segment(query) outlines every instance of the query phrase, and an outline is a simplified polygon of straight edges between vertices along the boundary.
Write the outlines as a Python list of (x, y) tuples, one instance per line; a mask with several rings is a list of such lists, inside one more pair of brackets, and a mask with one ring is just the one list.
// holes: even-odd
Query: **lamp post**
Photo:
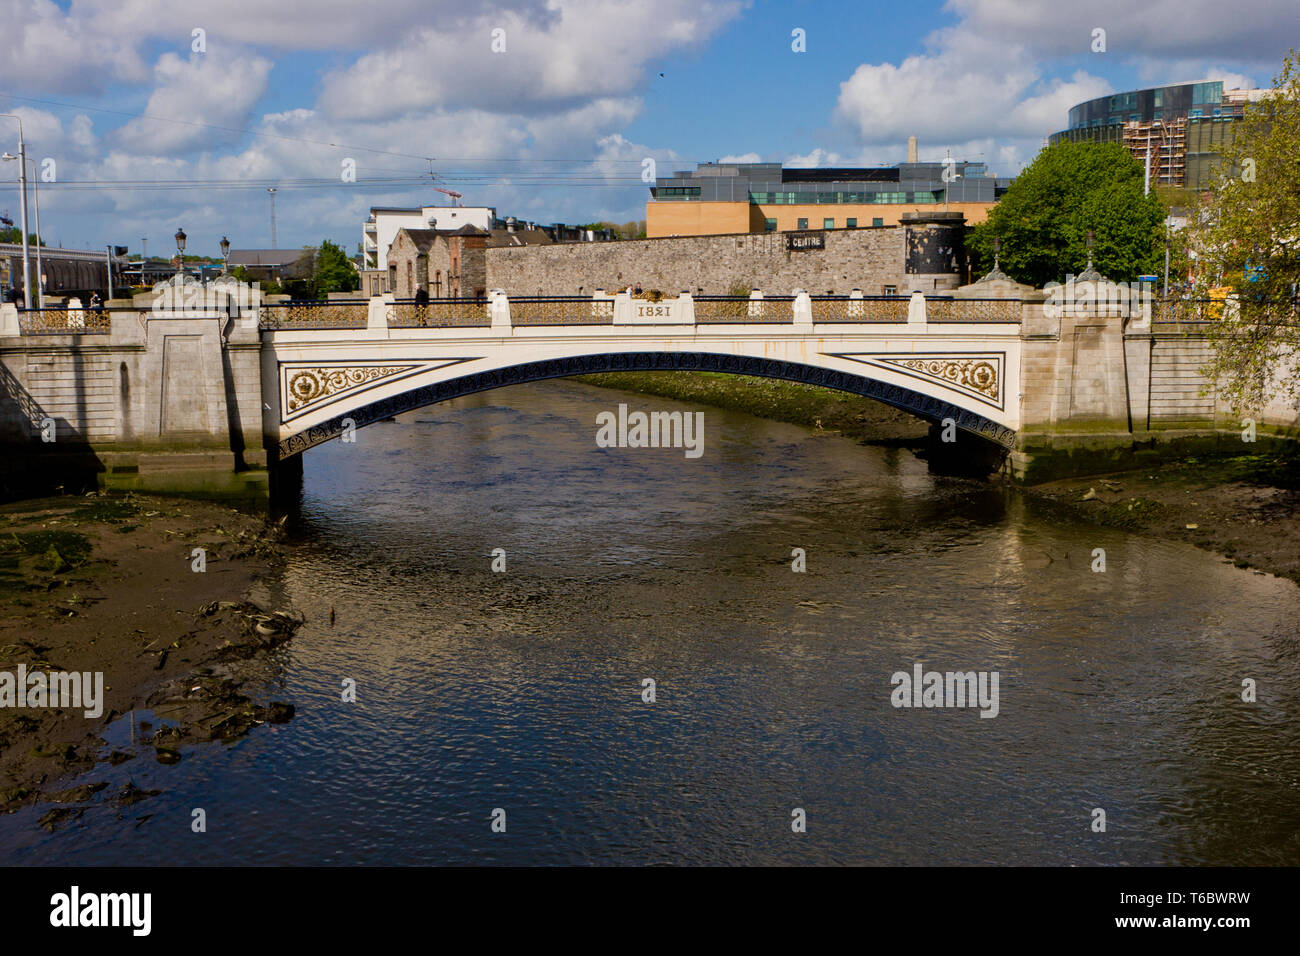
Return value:
[(20, 227), (22, 235), (23, 255), (23, 274), (24, 308), (31, 309), (30, 274), (28, 243), (26, 158), (22, 127), (21, 118), (14, 114), (0, 114), (0, 116), (13, 118), (19, 122), (18, 156), (21, 160), (20, 165), (20, 182), (21, 186)]
[(178, 228), (175, 238), (178, 254), (178, 272), (182, 277), (182, 281), (184, 276), (184, 253), (187, 237), (182, 228)]
[(271, 235), (271, 246), (272, 250), (276, 249), (276, 232), (275, 209), (275, 195), (277, 191), (277, 187), (268, 187), (267, 191), (270, 197), (270, 213)]
[(220, 242), (220, 246), (223, 259), (223, 268), (222, 275), (228, 274), (228, 260), (230, 248), (230, 243), (227, 237), (223, 236)]
[[(39, 308), (43, 308), (43, 287), (44, 279), (43, 266), (41, 258), (41, 247), (42, 243), (39, 210), (39, 178), (34, 175), (31, 181), (34, 189), (36, 241), (37, 304)], [(0, 160), (11, 161), (20, 160), (19, 156), (6, 152), (0, 155)], [(27, 163), (31, 163), (34, 174), (36, 169), (35, 161), (21, 156), (24, 170)]]

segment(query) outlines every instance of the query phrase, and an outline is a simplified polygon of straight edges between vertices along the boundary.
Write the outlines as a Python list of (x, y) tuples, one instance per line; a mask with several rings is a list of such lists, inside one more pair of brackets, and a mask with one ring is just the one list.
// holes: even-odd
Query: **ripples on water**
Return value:
[[(124, 863), (441, 863), (445, 862), (1247, 864), (1300, 863), (1297, 623), (1300, 595), (1291, 583), (1249, 573), (1188, 547), (1045, 519), (1001, 488), (932, 477), (907, 451), (869, 448), (783, 424), (705, 408), (705, 457), (687, 461), (679, 450), (596, 448), (594, 415), (623, 401), (646, 410), (682, 404), (554, 381), (504, 389), (412, 413), (307, 453), (304, 508), (286, 564), (255, 599), (303, 609), (310, 621), (275, 660), (258, 664), (268, 697), (293, 701), (299, 716), (228, 747), (196, 747), (174, 768), (138, 760), (85, 777), (166, 788), (164, 795), (122, 811), (95, 805), (79, 823), (50, 836), (35, 828), (35, 808), (0, 820), (9, 861)], [(889, 676), (918, 660), (937, 670), (998, 670), (1001, 714), (891, 708)], [(189, 833), (190, 808), (206, 808), (209, 833)], [(1260, 704), (1239, 702), (1244, 677), (1258, 681)], [(807, 574), (791, 573), (791, 548), (807, 549)], [(1107, 833), (1089, 831), (1093, 807), (1107, 810)], [(793, 807), (807, 810), (808, 833), (791, 833)], [(342, 679), (356, 679), (358, 702), (339, 702)], [(507, 833), (490, 833), (489, 813), (506, 809)], [(490, 571), (492, 548), (506, 549), (507, 573)], [(1094, 547), (1106, 548), (1107, 573), (1090, 572)], [(645, 677), (657, 681), (657, 703), (640, 700)]]

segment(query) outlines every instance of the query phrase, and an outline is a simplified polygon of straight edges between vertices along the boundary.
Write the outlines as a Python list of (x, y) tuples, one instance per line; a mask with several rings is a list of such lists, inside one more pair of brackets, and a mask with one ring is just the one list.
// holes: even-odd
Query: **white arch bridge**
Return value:
[(270, 459), (285, 461), (346, 431), (427, 405), (474, 392), (536, 380), (607, 371), (704, 370), (786, 379), (868, 396), (936, 423), (950, 418), (958, 428), (1009, 449), (1015, 445), (1021, 417), (1021, 299), (1013, 298), (814, 296), (803, 293), (780, 297), (681, 296), (657, 301), (620, 295), (585, 297), (510, 297), (496, 292), (487, 298), (397, 302), (388, 297), (353, 303), (262, 305), (257, 315), (260, 328), (264, 439)]

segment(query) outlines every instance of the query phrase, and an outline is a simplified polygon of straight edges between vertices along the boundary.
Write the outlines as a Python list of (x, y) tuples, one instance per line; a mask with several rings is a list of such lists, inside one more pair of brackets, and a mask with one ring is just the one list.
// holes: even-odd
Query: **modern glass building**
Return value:
[(1067, 128), (1051, 135), (1048, 141), (1089, 141), (1114, 142), (1124, 146), (1141, 162), (1150, 158), (1152, 183), (1203, 189), (1212, 184), (1217, 146), (1231, 140), (1234, 124), (1241, 118), (1247, 104), (1267, 94), (1268, 90), (1224, 90), (1222, 81), (1215, 80), (1174, 85), (1117, 93), (1083, 102), (1068, 110)]
[(968, 222), (981, 222), (1012, 180), (991, 176), (982, 162), (911, 162), (889, 167), (788, 168), (778, 163), (707, 163), (657, 179), (647, 206), (647, 234), (651, 237), (898, 225), (904, 212), (942, 210), (946, 203), (952, 211), (965, 212)]

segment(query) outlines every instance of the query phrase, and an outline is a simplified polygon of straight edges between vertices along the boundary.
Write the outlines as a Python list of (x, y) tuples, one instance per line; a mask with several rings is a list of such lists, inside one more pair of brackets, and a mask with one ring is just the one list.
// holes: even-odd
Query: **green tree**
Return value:
[(1230, 298), (1227, 304), (1209, 309), (1213, 357), (1209, 368), (1223, 397), (1238, 411), (1257, 410), (1280, 395), (1300, 406), (1300, 369), (1292, 359), (1300, 346), (1300, 320), (1297, 316), (1297, 292), (1300, 288), (1300, 161), (1296, 156), (1296, 144), (1300, 142), (1300, 55), (1292, 48), (1274, 82), (1272, 95), (1248, 106), (1231, 142), (1222, 147), (1216, 187), (1193, 210), (1187, 232), (1187, 253), (1194, 276), (1194, 290), (1199, 297)]
[[(0, 228), (0, 243), (22, 244), (22, 235), (21, 230), (18, 226)], [(34, 233), (30, 233), (28, 238), (29, 244), (33, 246), (37, 244), (37, 238)], [(39, 244), (43, 247), (48, 246), (45, 241), (41, 240)]]
[(1087, 261), (1086, 234), (1091, 228), (1095, 232), (1094, 265), (1105, 277), (1117, 281), (1132, 281), (1163, 266), (1165, 208), (1155, 193), (1144, 196), (1144, 165), (1117, 143), (1063, 142), (1044, 148), (1018, 176), (984, 222), (973, 229), (968, 245), (981, 272), (993, 263), (992, 239), (1001, 239), (1000, 266), (1012, 278), (1038, 287), (1082, 272)]
[(354, 264), (340, 246), (327, 239), (322, 241), (316, 253), (313, 267), (311, 285), (314, 298), (324, 299), (329, 292), (353, 292), (359, 287), (359, 276)]

